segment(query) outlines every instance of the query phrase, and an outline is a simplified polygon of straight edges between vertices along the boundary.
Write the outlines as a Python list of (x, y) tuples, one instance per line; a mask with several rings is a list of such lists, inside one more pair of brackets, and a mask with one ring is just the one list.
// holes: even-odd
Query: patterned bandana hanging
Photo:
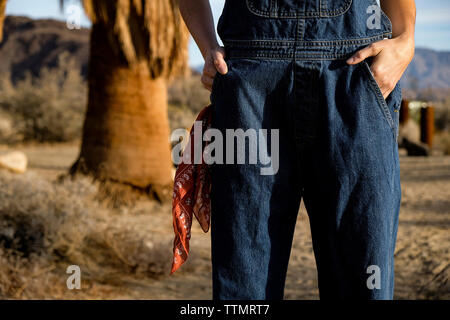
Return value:
[[(191, 237), (191, 228), (194, 214), (204, 232), (208, 232), (210, 225), (210, 212), (211, 208), (210, 199), (210, 193), (211, 187), (209, 167), (204, 161), (203, 152), (208, 143), (202, 142), (202, 150), (201, 163), (195, 164), (194, 159), (195, 146), (194, 125), (193, 125), (190, 132), (190, 137), (184, 152), (182, 162), (177, 166), (174, 182), (172, 212), (173, 216), (173, 225), (175, 235), (173, 249), (173, 260), (171, 274), (175, 272), (187, 259), (189, 251), (189, 241)], [(202, 122), (202, 133), (211, 127), (212, 108), (210, 104), (201, 111), (196, 120)], [(204, 141), (201, 137), (200, 141)]]

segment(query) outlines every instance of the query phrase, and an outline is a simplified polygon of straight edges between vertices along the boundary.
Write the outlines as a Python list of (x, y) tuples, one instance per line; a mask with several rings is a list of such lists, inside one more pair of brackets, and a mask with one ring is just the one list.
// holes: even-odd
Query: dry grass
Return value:
[[(87, 178), (78, 178), (75, 182), (68, 179), (57, 182), (48, 181), (31, 172), (20, 177), (1, 170), (0, 175), (0, 252), (0, 297), (9, 298), (55, 298), (88, 297), (108, 298), (108, 291), (114, 292), (115, 298), (122, 279), (128, 277), (150, 279), (158, 279), (169, 274), (172, 255), (172, 234), (158, 229), (162, 224), (166, 230), (171, 221), (169, 206), (149, 201), (136, 203), (136, 205), (110, 209), (103, 203), (96, 200), (98, 185)], [(72, 264), (78, 265), (82, 269), (84, 290), (80, 293), (69, 291), (65, 283), (65, 268)], [(101, 294), (94, 290), (103, 290)]]
[[(97, 185), (88, 179), (51, 181), (68, 167), (77, 154), (78, 146), (56, 145), (27, 146), (22, 149), (30, 158), (30, 170), (22, 176), (0, 171), (0, 236), (3, 244), (0, 248), (0, 298), (47, 299), (211, 299), (210, 233), (204, 234), (197, 223), (193, 224), (190, 258), (173, 276), (168, 276), (171, 261), (173, 232), (169, 205), (162, 205), (146, 200), (138, 201), (134, 204), (111, 209), (102, 202), (97, 200)], [(401, 157), (402, 187), (402, 205), (396, 254), (396, 299), (449, 299), (449, 223), (450, 157), (433, 156), (429, 157)], [(286, 284), (285, 299), (318, 299), (317, 279), (307, 214), (302, 206), (297, 223)], [(71, 264), (80, 265), (82, 272), (82, 290), (68, 290), (66, 286), (67, 275), (64, 270)]]

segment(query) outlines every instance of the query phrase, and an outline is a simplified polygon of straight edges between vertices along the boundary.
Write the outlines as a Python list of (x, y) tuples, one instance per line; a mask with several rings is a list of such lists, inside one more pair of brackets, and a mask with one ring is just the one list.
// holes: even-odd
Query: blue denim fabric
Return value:
[[(370, 71), (370, 59), (352, 67), (344, 61), (358, 50), (372, 43), (391, 36), (391, 24), (387, 16), (382, 12), (380, 29), (369, 29), (366, 24), (368, 17), (367, 8), (377, 2), (373, 0), (227, 0), (217, 29), (224, 43), (229, 73), (215, 76), (211, 96), (214, 113), (212, 126), (225, 133), (225, 129), (280, 129), (280, 165), (276, 175), (260, 175), (260, 164), (212, 164), (212, 206), (211, 227), (213, 299), (283, 299), (286, 274), (300, 201), (304, 201), (309, 216), (318, 273), (320, 299), (393, 299), (394, 255), (401, 195), (397, 144), (398, 112), (401, 102), (401, 92), (398, 84), (386, 101)], [(367, 280), (371, 275), (366, 269), (373, 265), (380, 267), (380, 289), (368, 287)]]

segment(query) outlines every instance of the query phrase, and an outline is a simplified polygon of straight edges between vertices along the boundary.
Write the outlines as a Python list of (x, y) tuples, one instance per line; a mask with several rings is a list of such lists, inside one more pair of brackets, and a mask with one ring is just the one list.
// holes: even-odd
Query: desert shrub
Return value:
[(190, 77), (184, 78), (177, 78), (170, 84), (168, 92), (169, 98), (169, 104), (176, 108), (186, 108), (190, 110), (195, 114), (197, 114), (204, 107), (210, 103), (210, 94), (202, 85), (200, 81), (200, 75), (196, 74), (192, 74)]
[[(60, 265), (56, 264), (48, 257), (39, 256), (33, 255), (27, 258), (25, 258), (9, 250), (0, 247), (0, 299), (102, 299), (113, 299), (117, 297), (117, 291), (125, 291), (110, 284), (105, 284), (94, 281), (88, 278), (83, 278), (82, 290), (68, 290), (66, 284), (67, 275), (66, 270), (67, 265)], [(122, 293), (126, 297), (126, 292)]]
[(176, 129), (183, 128), (189, 130), (194, 122), (196, 115), (196, 113), (190, 109), (186, 107), (180, 106), (176, 106), (169, 104), (168, 110), (170, 127), (172, 131)]
[(434, 112), (436, 133), (434, 139), (434, 148), (442, 151), (446, 155), (450, 155), (450, 98), (448, 95), (447, 97), (443, 97), (439, 100), (431, 103), (434, 107)]
[(189, 130), (191, 127), (198, 113), (206, 106), (210, 103), (210, 93), (202, 85), (200, 81), (200, 75), (194, 73), (189, 77), (176, 79), (170, 84), (168, 92), (169, 98), (169, 106), (168, 111), (170, 127), (172, 131), (176, 129), (183, 128)]
[(448, 131), (442, 131), (436, 134), (434, 140), (434, 148), (441, 150), (444, 154), (445, 155), (450, 155), (450, 131), (446, 130)]
[(17, 143), (23, 140), (22, 131), (23, 133), (22, 126), (22, 122), (18, 122), (14, 119), (13, 115), (0, 109), (0, 143), (12, 144)]
[(44, 69), (38, 78), (32, 78), (30, 74), (13, 85), (10, 79), (10, 75), (4, 74), (0, 80), (0, 119), (3, 119), (3, 127), (8, 120), (10, 124), (9, 132), (0, 129), (0, 139), (7, 143), (22, 141), (55, 142), (74, 140), (80, 136), (87, 98), (87, 88), (78, 68), (76, 68), (74, 61), (68, 59), (66, 54), (60, 56), (58, 67), (50, 69)]
[(442, 101), (436, 102), (432, 104), (435, 106), (435, 121), (436, 129), (441, 131), (446, 130), (450, 130), (450, 96)]
[[(158, 278), (169, 274), (172, 258), (172, 248), (173, 234), (166, 231), (171, 224), (170, 207), (151, 201), (137, 203), (134, 207), (128, 206), (112, 210), (96, 199), (97, 183), (86, 177), (79, 177), (75, 180), (67, 179), (51, 182), (32, 172), (18, 176), (5, 171), (0, 171), (0, 296), (10, 296), (12, 291), (17, 292), (24, 280), (13, 280), (18, 277), (33, 282), (30, 275), (34, 273), (33, 269), (40, 270), (63, 263), (66, 266), (70, 264), (80, 265), (85, 279), (102, 283), (116, 281), (122, 275), (132, 275), (136, 277)], [(29, 272), (22, 274), (10, 275), (17, 263), (24, 267), (15, 272)]]
[[(60, 56), (58, 66), (51, 69), (43, 69), (39, 77), (33, 79), (30, 74), (16, 83), (12, 83), (9, 75), (3, 74), (0, 78), (0, 143), (13, 143), (33, 141), (40, 142), (62, 142), (75, 140), (80, 137), (87, 101), (87, 84), (83, 79), (74, 61), (69, 59), (66, 54)], [(189, 128), (198, 112), (209, 103), (210, 92), (205, 90), (201, 84), (199, 75), (194, 73), (191, 77), (174, 79), (169, 86), (169, 119), (171, 128)]]

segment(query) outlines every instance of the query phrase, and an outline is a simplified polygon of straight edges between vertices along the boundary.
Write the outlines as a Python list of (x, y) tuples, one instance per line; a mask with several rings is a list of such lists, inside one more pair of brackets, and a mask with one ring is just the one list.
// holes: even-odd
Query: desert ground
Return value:
[[(0, 169), (0, 222), (5, 234), (0, 234), (0, 239), (18, 238), (19, 245), (11, 244), (0, 252), (0, 298), (23, 299), (211, 299), (210, 235), (203, 232), (194, 220), (189, 260), (173, 275), (169, 276), (173, 235), (170, 204), (161, 205), (149, 200), (142, 200), (128, 207), (111, 208), (93, 197), (96, 184), (82, 178), (74, 181), (57, 179), (60, 174), (66, 172), (77, 156), (79, 144), (43, 144), (15, 146), (14, 150), (24, 151), (29, 161), (27, 173), (15, 174)], [(401, 156), (402, 202), (396, 256), (395, 299), (450, 299), (450, 251), (450, 156), (414, 157)], [(286, 283), (285, 299), (318, 299), (317, 280), (307, 213), (302, 205), (298, 219)], [(72, 264), (80, 265), (82, 273), (82, 286), (80, 290), (68, 290), (66, 268)], [(8, 151), (9, 146), (1, 146), (0, 151)]]

